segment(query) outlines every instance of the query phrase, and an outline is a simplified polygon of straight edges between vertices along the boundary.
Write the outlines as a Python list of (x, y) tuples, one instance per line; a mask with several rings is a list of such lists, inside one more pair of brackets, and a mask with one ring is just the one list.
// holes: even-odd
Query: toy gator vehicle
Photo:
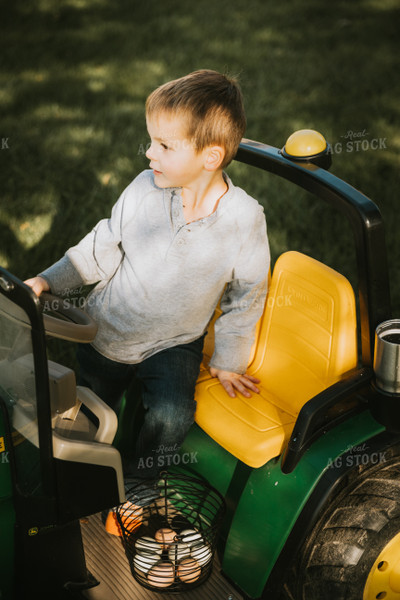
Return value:
[[(387, 261), (383, 226), (379, 210), (372, 201), (324, 169), (330, 156), (326, 141), (314, 132), (299, 132), (289, 139), (283, 151), (257, 142), (243, 141), (236, 159), (282, 177), (335, 207), (352, 225), (358, 269), (358, 311), (352, 286), (341, 274), (308, 256), (293, 251), (281, 255), (274, 266), (266, 309), (260, 321), (248, 371), (261, 379), (261, 393), (250, 398), (230, 398), (204, 368), (197, 384), (197, 419), (180, 451), (177, 469), (208, 482), (225, 497), (226, 513), (219, 536), (217, 564), (209, 581), (182, 598), (273, 598), (291, 600), (367, 600), (400, 598), (400, 421), (398, 392), (380, 389), (373, 370), (375, 329), (391, 317)], [(125, 501), (120, 454), (130, 430), (127, 407), (117, 435), (118, 449), (113, 444), (119, 423), (115, 414), (89, 390), (76, 387), (74, 372), (46, 358), (46, 333), (72, 340), (91, 341), (96, 330), (83, 312), (73, 307), (60, 309), (70, 320), (58, 320), (43, 314), (43, 304), (20, 280), (1, 268), (0, 279), (0, 599), (24, 599), (36, 594), (43, 598), (92, 598), (112, 600), (124, 598), (156, 598), (158, 594), (139, 587), (130, 575), (120, 541), (106, 533), (98, 513)], [(95, 429), (80, 409), (82, 403), (96, 415), (99, 423)]]

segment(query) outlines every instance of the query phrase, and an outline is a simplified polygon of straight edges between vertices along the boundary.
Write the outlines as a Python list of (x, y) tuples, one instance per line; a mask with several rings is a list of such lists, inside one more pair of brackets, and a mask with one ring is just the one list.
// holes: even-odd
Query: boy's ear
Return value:
[(220, 166), (223, 161), (225, 154), (225, 150), (220, 146), (216, 145), (208, 148), (205, 159), (205, 169), (211, 171), (217, 170)]

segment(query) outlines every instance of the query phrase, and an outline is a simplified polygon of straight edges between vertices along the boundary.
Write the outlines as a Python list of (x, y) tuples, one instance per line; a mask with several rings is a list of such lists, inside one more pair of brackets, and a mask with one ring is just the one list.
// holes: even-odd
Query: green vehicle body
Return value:
[[(397, 431), (388, 431), (386, 423), (398, 419), (397, 410), (389, 399), (387, 403), (371, 385), (373, 378), (372, 363), (375, 327), (382, 321), (391, 317), (386, 252), (382, 225), (378, 209), (370, 200), (310, 160), (294, 161), (286, 157), (277, 149), (254, 142), (243, 142), (237, 159), (286, 178), (335, 205), (340, 196), (343, 200), (343, 211), (350, 220), (355, 234), (361, 297), (360, 322), (362, 346), (362, 366), (352, 377), (351, 381), (340, 384), (321, 397), (322, 408), (320, 417), (301, 414), (305, 424), (297, 422), (304, 437), (300, 441), (293, 432), (289, 447), (289, 458), (285, 453), (257, 469), (246, 466), (216, 443), (194, 423), (180, 451), (182, 459), (179, 467), (172, 468), (203, 478), (225, 497), (227, 508), (218, 548), (223, 574), (248, 598), (266, 598), (277, 592), (282, 575), (290, 566), (298, 550), (315, 523), (321, 511), (344, 478), (359, 466), (385, 460), (385, 454), (400, 441)], [(18, 443), (10, 444), (12, 434), (4, 402), (0, 401), (0, 598), (4, 600), (16, 598), (14, 591), (16, 581), (26, 576), (23, 559), (31, 549), (35, 552), (35, 539), (48, 528), (53, 539), (48, 550), (49, 556), (63, 539), (65, 529), (75, 531), (80, 514), (73, 515), (70, 520), (52, 508), (60, 501), (51, 493), (46, 507), (40, 507), (33, 503), (32, 515), (26, 519), (21, 517), (21, 502), (16, 500), (16, 482), (12, 455)], [(328, 424), (325, 417), (328, 410), (349, 397), (356, 397), (355, 406), (342, 411)], [(122, 408), (120, 429), (115, 444), (123, 450), (131, 431)], [(46, 584), (46, 574), (36, 573), (35, 588)], [(37, 548), (43, 562), (46, 558), (46, 541)], [(93, 510), (106, 509), (106, 506), (93, 506)], [(79, 535), (70, 533), (70, 538), (79, 540)], [(40, 419), (49, 420), (48, 415), (40, 415)], [(10, 276), (3, 270), (3, 277)]]
[[(314, 489), (327, 469), (334, 469), (349, 447), (359, 448), (384, 429), (377, 423), (367, 411), (350, 419), (320, 438), (307, 452), (292, 473), (286, 475), (282, 472), (280, 460), (272, 460), (262, 467), (237, 475), (237, 459), (209, 439), (200, 428), (194, 426), (187, 439), (182, 450), (193, 453), (198, 452), (201, 457), (193, 470), (193, 474), (201, 475), (226, 497), (235, 476), (239, 479), (244, 476), (246, 480), (243, 490), (238, 480), (240, 496), (234, 499), (234, 491), (228, 504), (231, 511), (227, 516), (228, 521), (232, 520), (223, 555), (222, 566), (224, 572), (234, 584), (252, 598), (259, 598), (262, 594), (272, 570), (295, 524)], [(347, 460), (350, 466), (352, 460)]]

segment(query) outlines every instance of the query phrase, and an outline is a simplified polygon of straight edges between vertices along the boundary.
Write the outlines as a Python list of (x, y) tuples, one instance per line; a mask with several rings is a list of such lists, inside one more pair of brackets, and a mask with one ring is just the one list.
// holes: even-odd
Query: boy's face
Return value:
[(147, 129), (152, 142), (145, 156), (150, 160), (150, 166), (153, 170), (156, 185), (161, 188), (176, 187), (186, 187), (199, 178), (204, 170), (204, 163), (205, 151), (196, 152), (194, 143), (186, 137), (187, 129), (184, 118), (166, 113), (161, 113), (147, 119)]

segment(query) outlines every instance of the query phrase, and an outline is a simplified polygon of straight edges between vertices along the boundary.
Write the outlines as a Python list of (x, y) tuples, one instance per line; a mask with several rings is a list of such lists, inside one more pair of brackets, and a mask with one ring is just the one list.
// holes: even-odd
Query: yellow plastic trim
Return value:
[(400, 532), (388, 542), (379, 555), (369, 573), (364, 590), (363, 596), (363, 600), (400, 600)]
[(284, 148), (285, 152), (290, 156), (302, 158), (311, 157), (319, 154), (323, 152), (327, 149), (327, 143), (323, 135), (314, 130), (306, 129), (295, 131), (288, 139)]
[(196, 386), (196, 421), (201, 428), (224, 448), (244, 463), (257, 468), (281, 454), (288, 440), (301, 407), (311, 398), (338, 380), (347, 371), (357, 365), (356, 316), (354, 293), (350, 284), (343, 276), (320, 262), (297, 252), (287, 252), (278, 259), (273, 274), (265, 310), (258, 327), (258, 333), (248, 372), (261, 380), (259, 392), (248, 399), (239, 394), (232, 400), (217, 379), (212, 379), (207, 371), (203, 370)]

